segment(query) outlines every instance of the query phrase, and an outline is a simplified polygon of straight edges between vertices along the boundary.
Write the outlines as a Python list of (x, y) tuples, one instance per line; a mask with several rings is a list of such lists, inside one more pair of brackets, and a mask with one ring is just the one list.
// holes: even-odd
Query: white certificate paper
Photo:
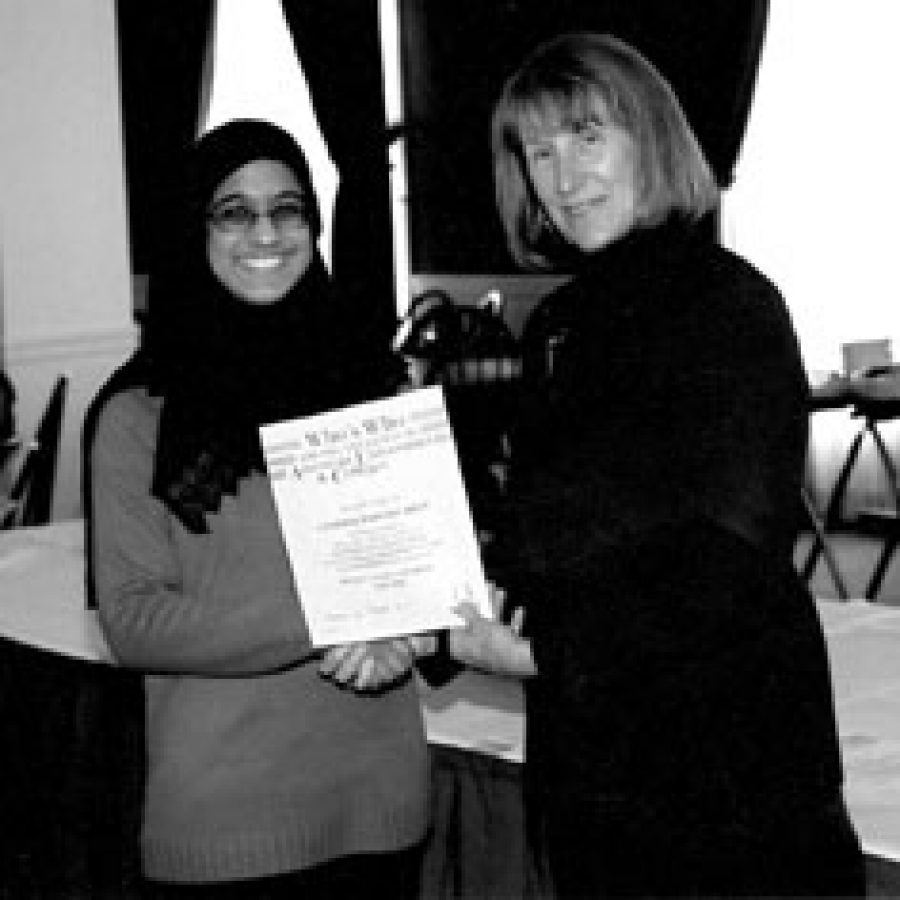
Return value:
[(451, 609), (462, 601), (470, 601), (487, 617), (492, 613), (475, 532), (441, 387), (431, 387), (304, 418), (261, 427), (262, 444), (282, 531), (306, 620), (315, 646), (374, 639), (457, 626), (463, 622)]

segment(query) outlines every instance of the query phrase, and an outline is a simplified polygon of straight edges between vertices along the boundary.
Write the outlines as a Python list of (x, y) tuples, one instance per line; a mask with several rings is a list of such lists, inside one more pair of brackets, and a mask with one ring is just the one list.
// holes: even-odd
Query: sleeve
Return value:
[(286, 598), (262, 593), (241, 604), (213, 609), (199, 597), (185, 593), (170, 530), (171, 524), (163, 505), (150, 494), (155, 438), (153, 411), (143, 408), (131, 392), (112, 397), (101, 414), (91, 450), (92, 545), (94, 580), (101, 625), (115, 656), (122, 665), (148, 672), (165, 672), (215, 676), (241, 676), (289, 667), (313, 655), (304, 620), (293, 603), (284, 602)]
[[(608, 501), (607, 490), (620, 509), (600, 511), (610, 517), (628, 517), (628, 526), (615, 534), (604, 534), (603, 522), (576, 522), (579, 548), (562, 559), (544, 554), (545, 572), (517, 586), (527, 608), (526, 621), (540, 675), (559, 676), (559, 690), (632, 692), (675, 668), (700, 689), (714, 661), (742, 645), (769, 622), (762, 607), (769, 596), (784, 595), (793, 575), (783, 539), (796, 508), (806, 440), (806, 382), (791, 322), (776, 289), (761, 277), (731, 270), (698, 284), (705, 293), (671, 345), (665, 364), (648, 368), (618, 396), (606, 395), (599, 433), (573, 459), (566, 478), (597, 486), (590, 503)], [(545, 527), (537, 532), (544, 542), (553, 538)], [(777, 568), (778, 578), (761, 574)]]
[(416, 659), (416, 668), (423, 679), (431, 688), (439, 688), (453, 680), (465, 668), (449, 654), (447, 631), (442, 630), (436, 633), (437, 643), (435, 653)]
[[(607, 497), (631, 499), (636, 512), (644, 499), (659, 505), (713, 515), (720, 521), (777, 520), (779, 530), (795, 516), (808, 428), (808, 386), (793, 326), (779, 292), (766, 278), (734, 261), (716, 257), (671, 287), (671, 296), (652, 317), (644, 309), (633, 324), (625, 313), (605, 321), (571, 324), (565, 302), (529, 322), (523, 342), (526, 380), (513, 440), (517, 482), (525, 481), (523, 501), (527, 506), (529, 473), (544, 481), (548, 466), (562, 479), (580, 478), (613, 486)], [(544, 358), (552, 346), (554, 361), (551, 367)]]
[(797, 628), (814, 643), (817, 636), (800, 623), (809, 616), (812, 603), (792, 581), (793, 573), (769, 562), (743, 539), (712, 523), (696, 522), (654, 529), (633, 544), (596, 555), (590, 567), (553, 579), (533, 579), (527, 593), (542, 592), (529, 603), (526, 627), (540, 676), (567, 708), (578, 710), (579, 716), (622, 704), (624, 698), (633, 697), (635, 703), (652, 703), (662, 690), (670, 696), (701, 697), (712, 679), (731, 677), (730, 667), (751, 648), (758, 647), (790, 668), (791, 647), (799, 648)]
[[(665, 383), (654, 384), (650, 375), (650, 408), (641, 418), (648, 428), (658, 427), (664, 432), (655, 436), (667, 446), (666, 473), (704, 496), (718, 496), (726, 507), (742, 493), (772, 482), (772, 477), (792, 478), (798, 490), (807, 435), (808, 387), (795, 334), (779, 293), (765, 280), (745, 278), (723, 286), (714, 294), (709, 313), (688, 340), (691, 358), (679, 360), (665, 375)], [(762, 502), (784, 502), (784, 498), (768, 498)]]
[(702, 796), (737, 797), (743, 808), (748, 785), (782, 799), (820, 797), (840, 783), (841, 771), (826, 646), (811, 598), (790, 570), (773, 564), (747, 542), (711, 523), (694, 523), (646, 534), (639, 544), (607, 553), (594, 573), (577, 572), (551, 594), (548, 581), (543, 604), (530, 612), (532, 650), (540, 676), (531, 683), (531, 701), (545, 711), (547, 727), (535, 736), (539, 754), (566, 767), (562, 780), (582, 791), (596, 779), (621, 778), (620, 784), (659, 798), (692, 797), (689, 814), (703, 808)]

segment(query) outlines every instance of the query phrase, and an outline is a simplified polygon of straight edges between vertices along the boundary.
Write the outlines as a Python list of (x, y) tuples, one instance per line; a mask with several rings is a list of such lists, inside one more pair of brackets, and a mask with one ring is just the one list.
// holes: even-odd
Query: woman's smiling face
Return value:
[(634, 226), (638, 212), (639, 184), (636, 143), (627, 130), (613, 121), (603, 100), (595, 98), (590, 112), (579, 121), (534, 120), (523, 133), (523, 146), (528, 175), (538, 199), (552, 222), (565, 240), (585, 252), (597, 250), (629, 232)]
[(245, 164), (220, 183), (207, 210), (207, 251), (210, 267), (221, 283), (236, 297), (251, 303), (273, 303), (283, 298), (304, 275), (313, 259), (315, 251), (315, 240), (305, 212), (309, 202), (292, 170), (281, 161), (262, 159)]

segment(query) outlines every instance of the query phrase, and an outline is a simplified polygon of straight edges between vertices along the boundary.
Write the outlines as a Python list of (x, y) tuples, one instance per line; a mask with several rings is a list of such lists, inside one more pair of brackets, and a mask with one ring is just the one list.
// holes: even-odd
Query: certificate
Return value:
[(381, 638), (462, 625), (462, 619), (451, 610), (462, 601), (469, 601), (485, 615), (491, 616), (491, 605), (472, 519), (441, 387), (427, 387), (387, 398), (262, 427), (260, 432), (275, 503), (302, 607), (315, 647)]

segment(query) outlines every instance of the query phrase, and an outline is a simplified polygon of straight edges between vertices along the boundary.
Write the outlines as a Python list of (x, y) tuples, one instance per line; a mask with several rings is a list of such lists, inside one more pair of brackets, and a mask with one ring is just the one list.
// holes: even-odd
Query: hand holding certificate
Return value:
[(260, 428), (262, 443), (284, 539), (309, 629), (315, 646), (370, 640), (461, 625), (464, 621), (452, 610), (461, 603), (472, 603), (484, 616), (491, 616), (489, 596), (454, 442), (441, 389), (433, 387)]

